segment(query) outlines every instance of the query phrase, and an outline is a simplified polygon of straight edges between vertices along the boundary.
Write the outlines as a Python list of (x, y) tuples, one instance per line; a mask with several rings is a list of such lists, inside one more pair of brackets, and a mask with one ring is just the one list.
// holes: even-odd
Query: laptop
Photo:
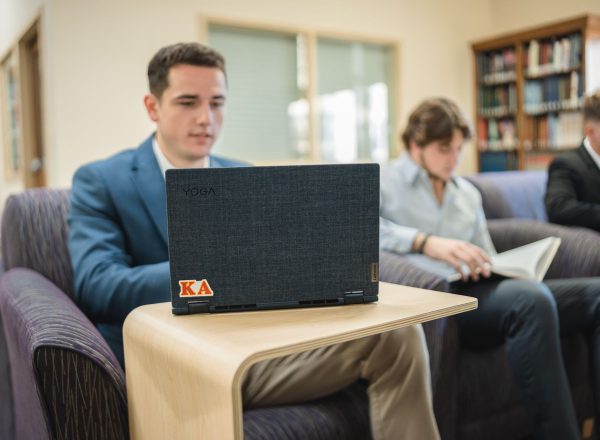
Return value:
[(172, 305), (173, 314), (206, 313), (352, 304), (372, 302), (378, 299), (379, 221), (379, 164), (345, 164), (293, 166), (189, 169), (167, 170), (166, 175), (167, 207)]

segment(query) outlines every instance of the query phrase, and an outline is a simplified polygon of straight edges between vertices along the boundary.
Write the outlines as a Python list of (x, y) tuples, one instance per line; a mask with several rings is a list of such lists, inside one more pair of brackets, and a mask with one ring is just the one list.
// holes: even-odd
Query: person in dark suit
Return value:
[[(123, 365), (122, 325), (128, 313), (138, 306), (170, 300), (170, 276), (168, 262), (165, 173), (168, 168), (233, 167), (246, 164), (210, 155), (211, 149), (220, 132), (226, 95), (225, 63), (222, 56), (208, 47), (195, 43), (181, 43), (163, 48), (151, 59), (148, 69), (150, 93), (143, 99), (147, 111), (157, 130), (136, 149), (126, 150), (107, 159), (83, 166), (76, 173), (73, 179), (69, 217), (69, 248), (73, 265), (77, 303), (97, 326)], [(244, 405), (248, 407), (268, 406), (309, 401), (337, 392), (361, 378), (367, 380), (372, 434), (374, 439), (417, 438), (422, 439), (440, 439), (432, 408), (428, 356), (421, 326), (412, 326), (381, 334), (255, 364), (249, 369), (242, 386)]]
[(600, 232), (600, 90), (585, 99), (583, 113), (585, 138), (579, 148), (561, 155), (554, 159), (549, 168), (547, 187), (545, 198), (545, 204), (549, 221), (558, 224), (586, 227)]

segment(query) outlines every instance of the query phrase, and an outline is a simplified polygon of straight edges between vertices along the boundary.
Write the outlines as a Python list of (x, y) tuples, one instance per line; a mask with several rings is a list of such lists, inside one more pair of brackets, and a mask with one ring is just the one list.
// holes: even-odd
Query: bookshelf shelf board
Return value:
[(515, 146), (506, 146), (492, 147), (479, 144), (478, 146), (479, 150), (479, 152), (483, 154), (490, 153), (500, 153), (498, 152), (515, 154), (518, 152), (516, 144)]
[(493, 86), (516, 83), (516, 77), (517, 76), (513, 75), (512, 76), (502, 77), (488, 77), (481, 79), (479, 79), (478, 83), (484, 86)]
[(532, 117), (541, 116), (553, 113), (570, 112), (577, 112), (581, 110), (582, 104), (579, 102), (573, 105), (571, 104), (562, 104), (554, 102), (544, 103), (538, 105), (542, 107), (534, 110), (529, 110), (525, 109), (524, 115), (528, 117)]
[(581, 69), (581, 65), (572, 67), (559, 69), (550, 68), (548, 69), (542, 69), (546, 66), (541, 66), (538, 72), (534, 73), (526, 70), (524, 74), (524, 78), (530, 80), (540, 79), (557, 75), (564, 75), (569, 74), (573, 72), (579, 72)]
[(551, 146), (544, 148), (531, 149), (525, 150), (526, 155), (549, 154), (556, 154), (560, 153), (574, 150), (578, 148), (578, 145), (571, 146)]
[(478, 116), (485, 119), (492, 118), (514, 118), (516, 115), (516, 111), (512, 110), (506, 110), (484, 109), (480, 109)]

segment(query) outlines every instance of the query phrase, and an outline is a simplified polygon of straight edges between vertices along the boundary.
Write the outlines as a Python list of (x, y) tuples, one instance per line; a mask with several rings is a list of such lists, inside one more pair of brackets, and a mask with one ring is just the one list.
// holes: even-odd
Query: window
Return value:
[(328, 161), (339, 162), (366, 160), (384, 161), (388, 158), (390, 147), (390, 135), (394, 135), (389, 124), (392, 60), (391, 48), (381, 45), (357, 42), (350, 42), (337, 39), (319, 38), (317, 44), (318, 111), (319, 115), (320, 150), (324, 159)]
[(330, 162), (383, 161), (388, 158), (395, 130), (393, 123), (395, 87), (393, 77), (396, 47), (390, 42), (377, 43), (333, 37), (312, 32), (293, 30), (272, 30), (242, 25), (224, 24), (214, 20), (208, 20), (208, 43), (226, 57), (229, 93), (223, 134), (216, 148), (220, 154), (260, 163), (300, 162), (311, 160)]
[(299, 39), (296, 35), (216, 26), (210, 26), (210, 45), (226, 56), (229, 93), (227, 99), (225, 123), (218, 148), (222, 153), (233, 157), (256, 161), (296, 159), (306, 156), (308, 152), (308, 110), (305, 96), (306, 92), (298, 82), (298, 51)]

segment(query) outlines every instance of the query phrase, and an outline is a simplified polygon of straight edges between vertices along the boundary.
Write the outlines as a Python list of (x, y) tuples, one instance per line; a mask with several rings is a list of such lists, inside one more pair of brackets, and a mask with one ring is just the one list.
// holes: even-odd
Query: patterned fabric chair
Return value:
[[(2, 260), (7, 271), (0, 279), (0, 313), (2, 327), (6, 333), (6, 340), (0, 339), (0, 363), (5, 349), (10, 365), (10, 379), (5, 386), (12, 384), (12, 392), (4, 393), (2, 380), (6, 375), (0, 377), (0, 438), (33, 439), (128, 439), (127, 407), (124, 373), (114, 356), (96, 329), (73, 302), (72, 271), (66, 243), (68, 199), (68, 190), (34, 189), (8, 198), (3, 214), (1, 237)], [(365, 383), (359, 382), (332, 396), (309, 403), (244, 411), (244, 431), (246, 439), (355, 439), (370, 439), (368, 408)], [(15, 410), (6, 412), (4, 406)]]
[[(430, 354), (435, 413), (442, 438), (446, 440), (469, 440), (473, 439), (500, 440), (529, 438), (531, 432), (527, 414), (512, 376), (503, 345), (480, 353), (461, 348), (458, 336), (458, 327), (454, 318), (447, 318), (424, 324)], [(600, 276), (600, 234), (583, 228), (570, 228), (544, 223), (543, 196), (545, 189), (545, 172), (507, 173), (485, 173), (468, 177), (482, 192), (484, 209), (488, 218), (496, 218), (487, 222), (496, 249), (500, 252), (552, 235), (561, 237), (562, 244), (545, 278), (563, 278), (583, 276)], [(578, 418), (581, 423), (594, 416), (594, 403), (591, 388), (591, 362), (589, 342), (582, 334), (561, 340), (565, 363)], [(449, 285), (444, 279), (411, 265), (401, 256), (382, 252), (380, 274), (381, 280), (401, 284), (444, 291), (449, 291)], [(597, 427), (591, 438), (598, 438)]]

